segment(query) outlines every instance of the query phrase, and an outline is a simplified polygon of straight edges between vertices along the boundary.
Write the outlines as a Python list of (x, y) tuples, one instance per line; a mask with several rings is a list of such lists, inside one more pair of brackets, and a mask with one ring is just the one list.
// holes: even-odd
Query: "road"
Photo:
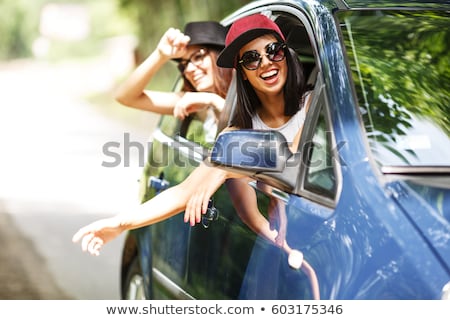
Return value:
[[(101, 106), (96, 106), (85, 97), (111, 90), (116, 75), (107, 59), (100, 57), (96, 60), (80, 63), (66, 62), (52, 64), (42, 61), (16, 61), (0, 64), (0, 86), (2, 90), (2, 105), (0, 113), (0, 241), (5, 245), (0, 254), (0, 299), (119, 299), (119, 266), (123, 235), (106, 246), (99, 257), (94, 257), (82, 252), (79, 245), (71, 242), (72, 235), (80, 227), (99, 218), (112, 215), (130, 203), (137, 201), (138, 180), (142, 170), (140, 160), (144, 155), (130, 151), (129, 167), (122, 164), (113, 168), (102, 167), (102, 162), (107, 160), (102, 148), (106, 142), (114, 141), (123, 144), (125, 134), (129, 134), (130, 139), (145, 145), (158, 117), (151, 114), (118, 106), (114, 107), (126, 109), (126, 122), (116, 116), (105, 116)], [(116, 149), (119, 154), (124, 155), (123, 150)]]

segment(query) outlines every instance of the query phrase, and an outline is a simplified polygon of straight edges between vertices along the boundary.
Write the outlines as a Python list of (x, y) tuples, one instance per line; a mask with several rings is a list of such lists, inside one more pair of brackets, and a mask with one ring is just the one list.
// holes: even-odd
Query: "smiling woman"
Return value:
[[(224, 100), (231, 78), (230, 70), (218, 68), (215, 63), (216, 57), (224, 45), (226, 28), (216, 21), (198, 21), (188, 23), (185, 27), (184, 32), (174, 28), (169, 28), (161, 38), (157, 47), (128, 78), (122, 84), (118, 89), (115, 96), (118, 102), (130, 107), (162, 114), (172, 114), (181, 119), (200, 110), (211, 108), (218, 118), (224, 104)], [(145, 89), (149, 82), (156, 76), (159, 69), (169, 61), (174, 61), (178, 63), (178, 68), (184, 81), (181, 92), (164, 92)]]

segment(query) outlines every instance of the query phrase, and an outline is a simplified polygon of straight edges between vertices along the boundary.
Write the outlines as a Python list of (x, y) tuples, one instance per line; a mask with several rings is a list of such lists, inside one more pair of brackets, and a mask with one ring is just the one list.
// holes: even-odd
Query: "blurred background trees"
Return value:
[[(12, 1), (0, 0), (0, 29), (2, 33), (0, 40), (0, 60), (30, 57), (38, 50), (43, 54), (43, 49), (51, 47), (57, 51), (47, 52), (55, 56), (69, 54), (75, 55), (95, 51), (98, 40), (124, 34), (132, 34), (136, 36), (139, 50), (147, 54), (150, 47), (154, 46), (163, 32), (169, 27), (173, 26), (181, 28), (187, 22), (193, 20), (212, 19), (219, 20), (249, 1), (239, 0), (229, 0), (225, 1), (209, 0), (99, 0), (92, 1), (86, 0), (18, 0)], [(49, 34), (43, 35), (43, 9), (53, 5), (65, 8), (65, 12), (54, 12), (52, 19), (59, 19), (66, 24), (61, 26), (60, 34), (67, 30), (67, 24), (84, 13), (89, 21), (89, 31), (83, 39), (43, 39), (43, 36), (48, 38)], [(62, 47), (56, 40), (63, 42), (67, 46), (70, 41), (71, 47), (67, 52), (57, 50)], [(47, 9), (47, 20), (50, 15)], [(76, 28), (75, 20), (72, 27)], [(75, 14), (67, 15), (71, 11)]]
[[(148, 124), (142, 120), (143, 116), (141, 112), (124, 107), (111, 98), (116, 87), (153, 49), (163, 34), (170, 26), (182, 29), (185, 23), (194, 20), (221, 20), (250, 0), (95, 0), (0, 0), (0, 67), (13, 66), (19, 70), (30, 69), (31, 64), (50, 70), (46, 74), (55, 77), (54, 81), (67, 88), (77, 91), (79, 87), (83, 87), (82, 99), (107, 116), (135, 126), (140, 123), (147, 129)], [(175, 63), (168, 63), (159, 71), (158, 75), (148, 86), (155, 90), (169, 90), (173, 88), (178, 73)]]
[(137, 27), (137, 34), (140, 40), (140, 46), (141, 50), (146, 52), (155, 45), (159, 38), (166, 29), (173, 26), (181, 28), (187, 21), (212, 19), (210, 20), (220, 20), (232, 12), (243, 5), (250, 2), (249, 0), (229, 0), (225, 1), (209, 0), (117, 0), (123, 12), (135, 22)]
[[(32, 59), (49, 63), (60, 63), (72, 61), (96, 64), (100, 60), (102, 64), (106, 60), (111, 66), (107, 71), (111, 82), (118, 83), (153, 50), (163, 33), (170, 27), (182, 28), (186, 22), (197, 20), (221, 20), (243, 5), (252, 1), (246, 0), (229, 0), (225, 1), (211, 0), (59, 0), (0, 0), (0, 29), (2, 33), (0, 40), (0, 62), (16, 59)], [(170, 89), (174, 82), (174, 76), (178, 74), (174, 64), (166, 64), (160, 71), (158, 79), (148, 85), (155, 89)], [(106, 92), (115, 88), (113, 83), (103, 94), (110, 100), (110, 93)], [(109, 85), (105, 83), (105, 88)]]

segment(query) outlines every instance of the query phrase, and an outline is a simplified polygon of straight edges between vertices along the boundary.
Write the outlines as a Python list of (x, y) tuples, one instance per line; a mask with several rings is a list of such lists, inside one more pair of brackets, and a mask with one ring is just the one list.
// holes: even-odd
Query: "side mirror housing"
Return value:
[(290, 174), (291, 171), (299, 166), (290, 166), (289, 164), (299, 158), (299, 154), (293, 154), (290, 150), (287, 142), (284, 136), (277, 131), (255, 130), (234, 130), (221, 133), (217, 138), (212, 150), (210, 158), (212, 163), (227, 170), (254, 177), (273, 186), (279, 187), (285, 190), (292, 190), (295, 185), (296, 179), (296, 175)]

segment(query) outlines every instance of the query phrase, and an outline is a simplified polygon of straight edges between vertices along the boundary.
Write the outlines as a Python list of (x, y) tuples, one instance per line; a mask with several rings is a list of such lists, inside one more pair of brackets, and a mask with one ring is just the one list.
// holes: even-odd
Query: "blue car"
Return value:
[[(227, 27), (236, 19), (255, 13), (264, 13), (278, 24), (302, 62), (313, 96), (297, 154), (290, 153), (283, 136), (276, 132), (241, 130), (218, 135), (204, 120), (207, 116), (198, 114), (183, 121), (164, 115), (152, 136), (152, 145), (142, 181), (142, 201), (149, 199), (168, 187), (180, 183), (209, 154), (213, 164), (227, 170), (236, 171), (254, 179), (251, 185), (256, 191), (260, 210), (276, 229), (283, 223), (288, 244), (303, 254), (303, 262), (294, 268), (286, 253), (254, 232), (243, 222), (231, 203), (229, 191), (224, 185), (213, 196), (209, 212), (197, 226), (190, 227), (180, 214), (160, 223), (128, 232), (123, 252), (121, 276), (122, 299), (450, 299), (450, 3), (435, 1), (325, 1), (303, 0), (277, 1), (264, 0), (249, 3), (221, 21)], [(284, 206), (284, 216), (274, 217), (267, 208), (274, 198)], [(234, 105), (235, 89), (232, 85), (225, 103)]]

